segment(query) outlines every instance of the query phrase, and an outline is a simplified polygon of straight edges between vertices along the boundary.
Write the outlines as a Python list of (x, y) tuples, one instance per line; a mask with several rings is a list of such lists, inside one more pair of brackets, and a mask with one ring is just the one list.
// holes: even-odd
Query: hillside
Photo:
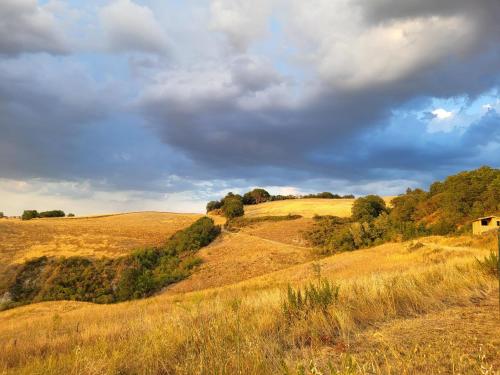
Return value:
[[(304, 239), (304, 233), (319, 221), (311, 218), (316, 211), (327, 210), (346, 213), (346, 206), (332, 200), (321, 199), (317, 207), (306, 199), (304, 205), (295, 206), (305, 217), (278, 221), (261, 219), (271, 214), (287, 214), (291, 204), (301, 201), (276, 201), (251, 206), (261, 210), (249, 218), (259, 218), (231, 231), (225, 230), (211, 243), (196, 253), (203, 261), (189, 277), (167, 287), (153, 297), (108, 305), (69, 301), (37, 303), (0, 312), (0, 374), (62, 373), (109, 374), (194, 374), (230, 373), (263, 374), (286, 373), (292, 374), (453, 373), (480, 373), (495, 374), (499, 372), (500, 328), (497, 323), (497, 281), (480, 267), (476, 259), (482, 259), (497, 247), (495, 236), (427, 236), (403, 242), (389, 242), (373, 247), (321, 257)], [(28, 231), (49, 224), (70, 226), (82, 221), (80, 232), (95, 225), (97, 235), (113, 236), (124, 231), (136, 242), (162, 240), (175, 228), (186, 227), (200, 216), (151, 213), (139, 213), (98, 218), (37, 220), (27, 223), (12, 223), (27, 230), (26, 239), (41, 235)], [(304, 294), (312, 285), (325, 295), (316, 301), (291, 306), (289, 287)], [(118, 239), (112, 254), (120, 254)], [(148, 235), (134, 237), (146, 227)], [(327, 279), (331, 289), (322, 289)], [(116, 225), (100, 225), (105, 220)], [(17, 256), (25, 256), (20, 249)]]
[[(497, 293), (495, 280), (484, 275), (475, 267), (474, 257), (484, 255), (495, 244), (491, 236), (477, 240), (467, 237), (446, 239), (439, 237), (426, 238), (420, 247), (414, 243), (388, 244), (381, 247), (325, 257), (321, 262), (321, 272), (340, 286), (339, 303), (329, 307), (327, 315), (313, 312), (303, 320), (287, 321), (281, 310), (284, 293), (282, 285), (291, 282), (293, 286), (317, 279), (311, 263), (306, 263), (263, 276), (240, 281), (235, 277), (221, 287), (204, 289), (215, 285), (201, 285), (195, 293), (167, 292), (154, 298), (112, 305), (66, 302), (51, 302), (26, 306), (0, 313), (1, 367), (8, 373), (87, 373), (91, 374), (132, 373), (238, 373), (259, 374), (280, 372), (285, 367), (291, 373), (301, 373), (299, 368), (312, 366), (325, 373), (330, 366), (346, 373), (381, 373), (452, 373), (479, 373), (483, 367), (498, 372), (499, 327), (496, 323), (497, 309), (493, 298)], [(205, 249), (220, 257), (242, 279), (247, 278), (238, 262), (230, 266), (231, 252), (218, 251), (224, 243), (233, 244), (234, 234), (229, 234)], [(217, 271), (221, 274), (230, 270), (221, 266)], [(251, 266), (259, 269), (259, 261)]]
[(202, 215), (153, 212), (132, 213), (72, 218), (51, 218), (37, 219), (25, 221), (12, 219), (0, 221), (0, 238), (2, 263), (6, 261), (20, 262), (26, 259), (46, 255), (69, 256), (73, 255), (114, 257), (128, 252), (133, 249), (159, 244), (178, 230), (191, 224)]
[[(277, 216), (292, 214), (293, 215), (300, 215), (304, 217), (310, 218), (316, 215), (330, 215), (342, 217), (349, 217), (351, 214), (351, 209), (355, 199), (328, 199), (305, 198), (301, 199), (294, 199), (279, 201), (274, 201), (253, 205), (245, 205), (245, 216), (250, 217), (255, 217), (272, 215)], [(388, 205), (394, 197), (385, 197), (384, 199)]]
[(155, 246), (160, 244), (177, 231), (186, 227), (203, 215), (195, 214), (184, 214), (153, 212), (134, 213), (73, 218), (48, 218), (23, 221), (15, 219), (8, 219), (0, 220), (0, 276), (0, 289), (6, 277), (5, 273), (7, 268), (13, 264), (19, 264), (26, 260), (43, 256), (64, 256), (115, 257), (127, 254), (132, 250), (148, 246)]

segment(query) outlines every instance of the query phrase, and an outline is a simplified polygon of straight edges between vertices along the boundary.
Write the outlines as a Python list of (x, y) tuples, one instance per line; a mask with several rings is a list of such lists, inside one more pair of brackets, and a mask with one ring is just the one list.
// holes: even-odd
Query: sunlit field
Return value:
[(188, 226), (201, 216), (196, 214), (183, 214), (151, 212), (68, 218), (48, 218), (23, 221), (16, 219), (0, 219), (0, 286), (3, 280), (6, 268), (13, 264), (19, 264), (26, 260), (43, 256), (66, 256), (115, 257), (127, 254), (136, 249), (148, 246), (155, 246), (164, 243), (168, 237), (177, 231)]
[[(472, 237), (427, 237), (412, 241), (385, 244), (377, 247), (339, 254), (318, 259), (313, 250), (292, 239), (299, 238), (301, 223), (306, 227), (308, 218), (294, 221), (274, 223), (267, 230), (262, 223), (244, 228), (236, 233), (226, 233), (199, 252), (204, 262), (192, 276), (151, 298), (111, 305), (99, 305), (66, 301), (41, 303), (17, 308), (0, 313), (0, 370), (7, 374), (117, 374), (192, 374), (239, 373), (243, 374), (284, 373), (296, 374), (373, 373), (497, 373), (499, 369), (500, 327), (497, 323), (497, 282), (478, 267), (476, 259), (487, 255), (496, 245), (494, 236)], [(291, 317), (283, 311), (287, 285), (297, 288), (310, 284), (319, 285), (321, 279), (338, 287), (338, 295), (325, 307)]]
[[(307, 199), (295, 199), (280, 201), (265, 202), (261, 204), (245, 206), (245, 215), (249, 217), (268, 216), (276, 216), (292, 214), (293, 215), (300, 215), (307, 218), (310, 218), (316, 215), (330, 215), (342, 217), (349, 217), (351, 214), (351, 209), (355, 199), (323, 199), (309, 198)], [(393, 197), (385, 197), (384, 200), (389, 204)]]

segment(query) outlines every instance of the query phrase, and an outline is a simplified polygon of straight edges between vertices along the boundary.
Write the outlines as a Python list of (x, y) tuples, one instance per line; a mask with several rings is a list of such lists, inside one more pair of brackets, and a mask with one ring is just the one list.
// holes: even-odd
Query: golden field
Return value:
[[(191, 277), (174, 285), (155, 297), (111, 305), (100, 305), (67, 301), (39, 303), (0, 312), (0, 374), (326, 374), (428, 374), (432, 373), (469, 374), (498, 374), (500, 370), (500, 328), (495, 298), (498, 294), (498, 282), (478, 269), (476, 260), (496, 247), (495, 237), (427, 237), (403, 243), (390, 243), (371, 248), (320, 258), (302, 241), (301, 233), (313, 223), (309, 218), (288, 221), (255, 223), (235, 233), (226, 232), (199, 253), (204, 262)], [(338, 300), (325, 311), (315, 311), (299, 319), (291, 320), (284, 315), (282, 305), (288, 284), (297, 287), (310, 282), (316, 283), (320, 276), (339, 286)]]
[[(4, 274), (10, 265), (21, 263), (25, 260), (43, 256), (69, 256), (114, 257), (124, 255), (137, 248), (159, 245), (163, 243), (175, 232), (188, 226), (203, 215), (153, 212), (133, 213), (71, 218), (47, 218), (24, 221), (17, 219), (0, 219), (0, 275)], [(0, 287), (5, 277), (0, 276)]]
[(30, 258), (44, 256), (70, 256), (74, 255), (87, 256), (102, 256), (111, 257), (123, 255), (136, 248), (159, 245), (175, 232), (188, 226), (203, 215), (153, 212), (132, 213), (72, 218), (47, 218), (24, 221), (15, 219), (0, 220), (0, 241), (2, 262), (21, 262)]
[[(310, 218), (316, 215), (330, 215), (342, 217), (349, 217), (351, 214), (351, 209), (355, 199), (328, 199), (308, 198), (306, 199), (297, 199), (278, 201), (267, 202), (256, 205), (249, 205), (244, 207), (245, 212), (245, 216), (249, 217), (270, 216), (279, 216), (291, 214), (294, 215), (300, 215), (304, 217)], [(386, 204), (390, 204), (390, 201), (395, 197), (384, 197)]]

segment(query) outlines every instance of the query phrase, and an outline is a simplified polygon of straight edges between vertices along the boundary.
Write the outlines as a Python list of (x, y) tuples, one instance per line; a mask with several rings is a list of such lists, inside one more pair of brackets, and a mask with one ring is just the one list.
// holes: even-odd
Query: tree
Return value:
[(37, 210), (25, 210), (22, 215), (22, 220), (31, 220), (31, 219), (39, 217)]
[(4, 217), (4, 213), (2, 212), (0, 212), (0, 218), (3, 218)]
[(224, 199), (224, 203), (222, 207), (222, 210), (225, 217), (229, 219), (241, 216), (245, 215), (244, 214), (244, 210), (243, 201), (234, 196), (235, 197), (227, 197)]
[(211, 201), (207, 203), (206, 207), (206, 211), (207, 213), (217, 209), (221, 208), (222, 204), (220, 201)]
[(64, 217), (65, 215), (64, 211), (60, 210), (53, 210), (49, 211), (40, 212), (37, 216), (41, 218), (50, 217)]
[(243, 199), (243, 203), (248, 205), (251, 204), (257, 204), (265, 202), (271, 200), (271, 195), (265, 190), (260, 188), (256, 188), (251, 191), (244, 194)]
[(387, 212), (387, 208), (383, 199), (376, 195), (369, 195), (367, 196), (356, 199), (353, 205), (352, 210), (352, 216), (353, 220), (361, 222), (370, 222), (384, 212)]

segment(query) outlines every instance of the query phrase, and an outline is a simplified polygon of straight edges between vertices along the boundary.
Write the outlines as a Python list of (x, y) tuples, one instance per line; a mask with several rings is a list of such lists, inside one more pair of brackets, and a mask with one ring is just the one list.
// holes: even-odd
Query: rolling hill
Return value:
[[(288, 214), (291, 207), (305, 217), (293, 220), (256, 222), (232, 232), (224, 232), (212, 243), (198, 252), (203, 262), (190, 277), (170, 286), (154, 297), (108, 305), (69, 301), (37, 303), (0, 312), (0, 373), (11, 374), (45, 373), (128, 374), (144, 373), (155, 374), (236, 373), (255, 374), (288, 373), (292, 374), (367, 373), (495, 373), (499, 371), (500, 328), (497, 323), (497, 309), (494, 298), (498, 293), (496, 280), (481, 271), (477, 263), (496, 246), (495, 236), (472, 237), (465, 235), (453, 237), (432, 236), (406, 242), (388, 243), (371, 248), (321, 257), (304, 241), (302, 234), (314, 224), (313, 214), (347, 214), (347, 202), (319, 202), (317, 207), (309, 200), (272, 202), (245, 208), (249, 217)], [(10, 234), (9, 241), (27, 242), (26, 253), (19, 245), (11, 261), (28, 257), (35, 243), (57, 254), (56, 234), (43, 236), (38, 231), (53, 224), (60, 231), (84, 236), (85, 240), (74, 245), (70, 254), (85, 252), (88, 231), (100, 239), (101, 247), (95, 247), (92, 256), (111, 256), (129, 251), (135, 246), (153, 244), (197, 219), (200, 215), (181, 215), (154, 213), (138, 213), (102, 218), (37, 220), (32, 222), (8, 224), (22, 227), (23, 236)], [(293, 317), (283, 314), (288, 284), (296, 290), (311, 285), (320, 285), (320, 277), (338, 287), (338, 296), (324, 309), (316, 309)], [(106, 239), (116, 238), (108, 251), (104, 245)]]
[(0, 287), (10, 275), (5, 274), (10, 265), (19, 264), (26, 260), (44, 256), (63, 256), (116, 257), (127, 254), (133, 250), (143, 247), (159, 245), (177, 231), (191, 224), (203, 215), (153, 212), (132, 213), (72, 218), (48, 218), (23, 221), (16, 219), (0, 220)]
[[(291, 214), (294, 215), (300, 215), (304, 217), (310, 218), (316, 215), (330, 215), (342, 217), (349, 217), (351, 214), (351, 209), (355, 199), (328, 199), (306, 198), (304, 199), (292, 199), (288, 200), (267, 202), (255, 205), (249, 205), (245, 206), (245, 216), (249, 217), (272, 216), (279, 216)], [(383, 197), (387, 204), (395, 197)]]

